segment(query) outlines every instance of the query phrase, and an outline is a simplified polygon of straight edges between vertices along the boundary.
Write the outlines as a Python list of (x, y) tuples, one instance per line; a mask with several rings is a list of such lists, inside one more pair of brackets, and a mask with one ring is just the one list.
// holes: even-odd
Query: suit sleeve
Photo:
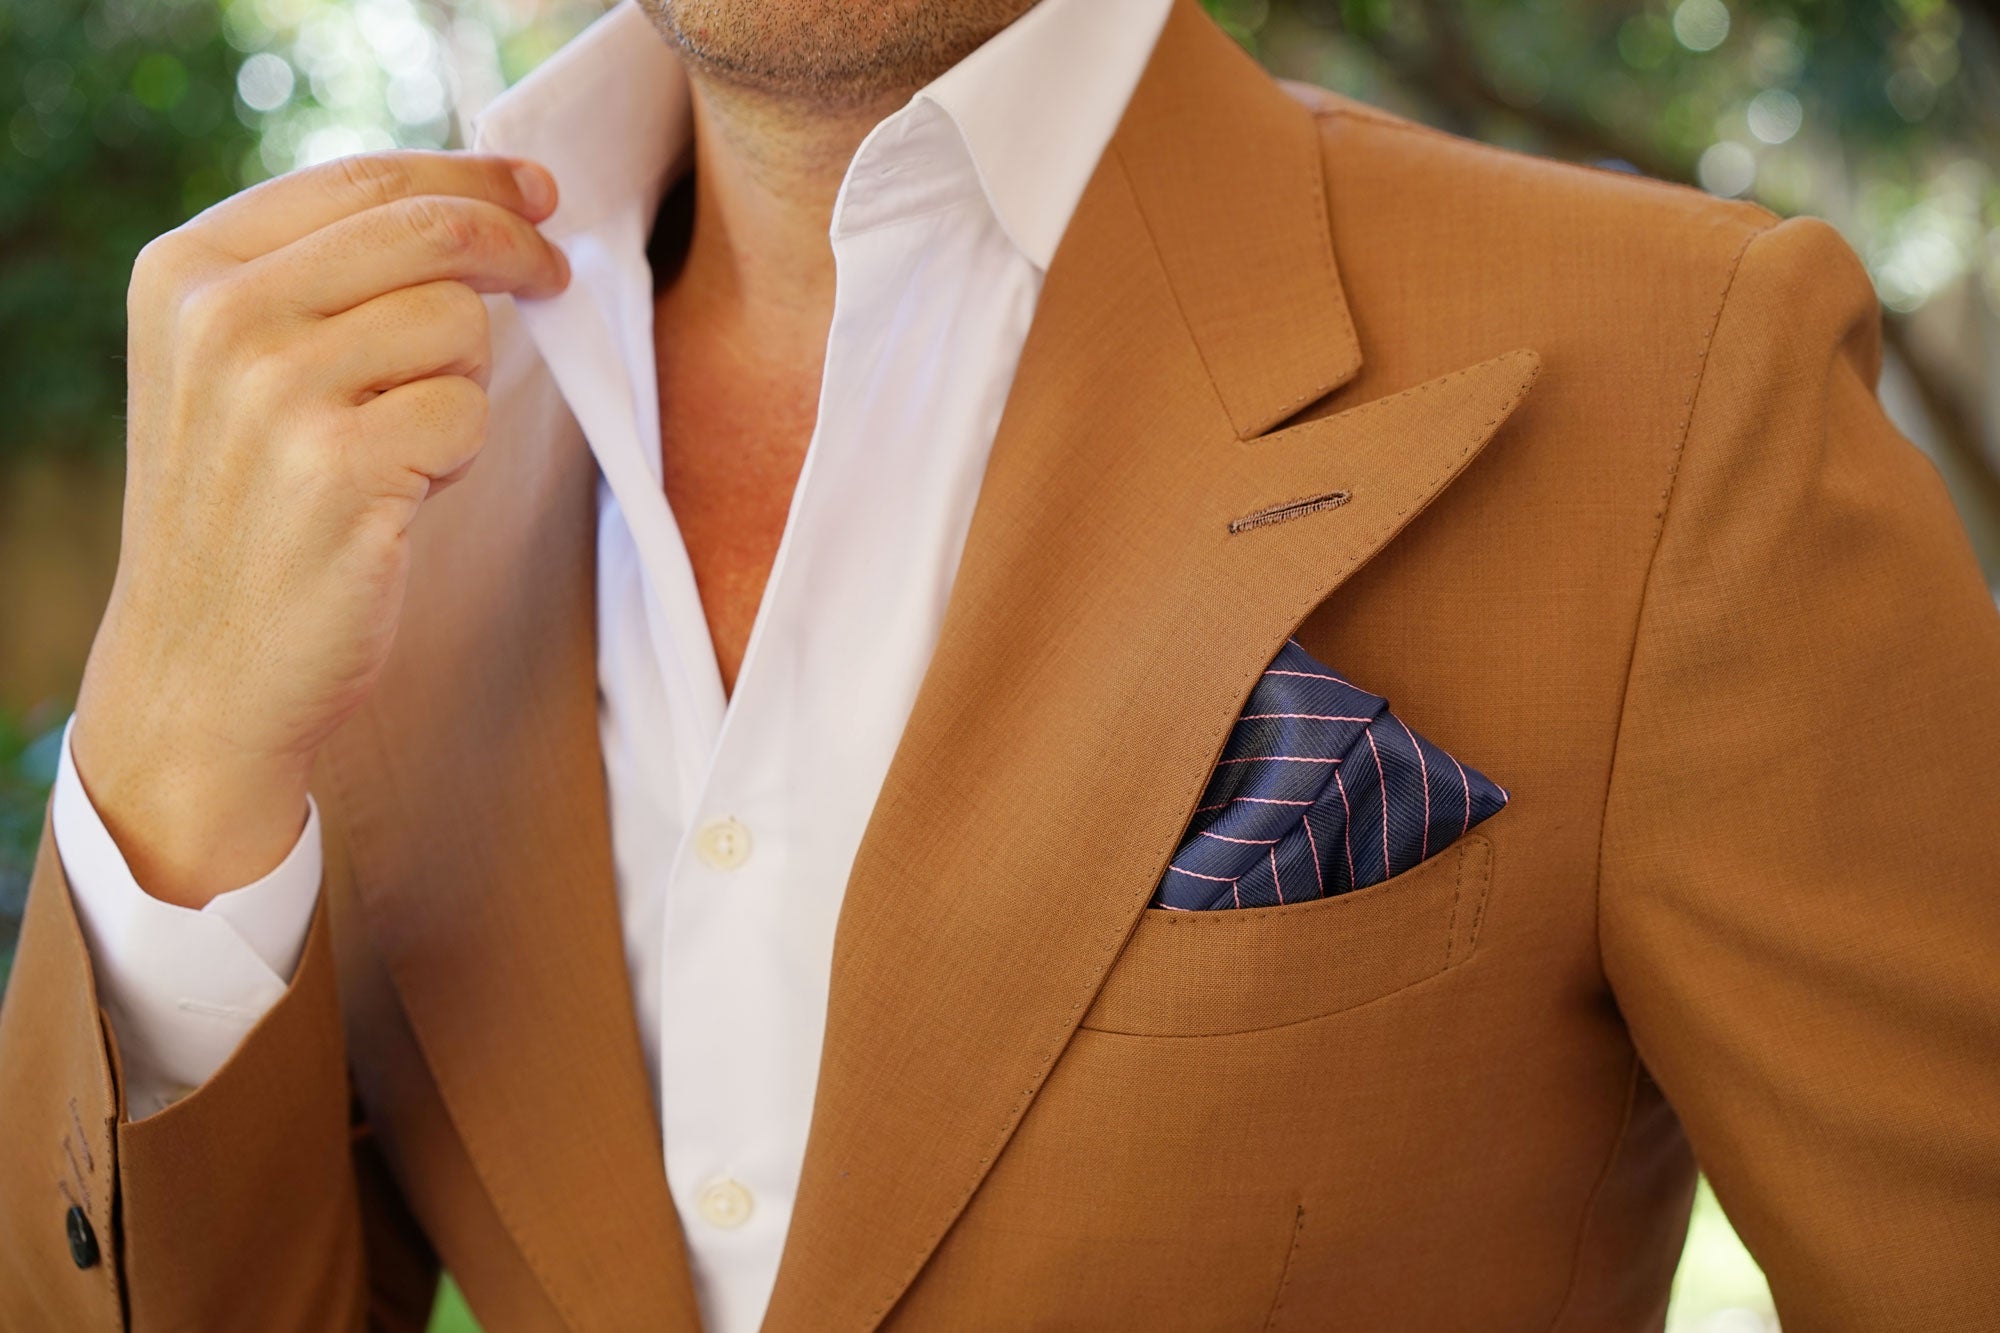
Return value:
[(1669, 1097), (1724, 1209), (1767, 1274), (1786, 1330), (1988, 1327), (2000, 1303), (2000, 616), (1937, 469), (1887, 422), (1872, 390), (1879, 370), (1879, 308), (1859, 261), (1825, 223), (1796, 219), (1761, 232), (1742, 253), (1716, 326), (1646, 582), (1604, 818), (1599, 910), (1604, 967), (1643, 1061)]
[(362, 1211), (351, 1144), (350, 1105), (332, 956), (323, 906), (316, 910), (293, 981), (212, 1076), (190, 1095), (144, 1120), (128, 1120), (115, 1039), (101, 1011), (90, 956), (51, 833), (44, 833), (0, 1028), (0, 1328), (102, 1330), (277, 1328), (304, 1330), (359, 1329), (368, 1315)]

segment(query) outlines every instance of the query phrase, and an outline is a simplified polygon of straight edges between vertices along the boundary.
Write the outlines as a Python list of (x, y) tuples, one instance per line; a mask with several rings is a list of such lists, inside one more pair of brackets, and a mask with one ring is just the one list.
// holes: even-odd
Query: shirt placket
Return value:
[[(831, 628), (803, 600), (821, 561), (860, 557), (882, 537), (827, 509), (835, 495), (852, 499), (860, 450), (884, 447), (889, 424), (869, 417), (877, 364), (890, 338), (930, 225), (904, 232), (908, 244), (878, 235), (865, 243), (840, 237), (837, 212), (834, 243), (838, 279), (816, 425), (739, 678), (668, 885), (661, 1005), (663, 1123), (670, 1185), (696, 1240), (690, 1247), (721, 1302), (749, 1309), (781, 1252), (809, 1122), (826, 1004), (827, 950), (845, 877), (838, 860), (851, 855), (865, 811), (829, 810), (828, 780), (860, 767), (824, 726), (838, 681), (804, 676), (802, 662), (842, 662), (887, 631), (861, 617)], [(842, 203), (864, 203), (880, 225), (895, 226), (897, 201), (883, 192), (911, 187), (921, 212), (937, 210), (935, 166), (905, 151), (888, 161), (857, 156)]]

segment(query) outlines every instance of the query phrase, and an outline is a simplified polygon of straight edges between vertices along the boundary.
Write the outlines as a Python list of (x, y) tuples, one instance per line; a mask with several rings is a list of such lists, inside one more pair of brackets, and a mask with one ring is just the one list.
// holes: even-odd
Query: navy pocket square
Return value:
[(1289, 639), (1252, 691), (1150, 906), (1172, 910), (1212, 910), (1281, 905), (1337, 895), (1384, 881), (1442, 850), (1507, 804), (1507, 791), (1418, 735), (1390, 710), (1386, 699), (1359, 689)]

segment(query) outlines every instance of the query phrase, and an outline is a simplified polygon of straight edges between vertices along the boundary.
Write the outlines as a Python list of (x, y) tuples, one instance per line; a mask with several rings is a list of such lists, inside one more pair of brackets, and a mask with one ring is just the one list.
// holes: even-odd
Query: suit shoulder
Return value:
[(1728, 263), (1758, 234), (1779, 223), (1778, 216), (1756, 203), (1719, 198), (1693, 187), (1642, 176), (1630, 171), (1560, 161), (1477, 141), (1416, 122), (1328, 90), (1287, 81), (1285, 89), (1310, 109), (1319, 127), (1329, 193), (1370, 200), (1377, 214), (1457, 219), (1518, 251), (1520, 238), (1546, 236), (1549, 249), (1575, 261), (1601, 252), (1597, 246), (1574, 249), (1569, 241), (1580, 233), (1608, 240), (1625, 263), (1651, 256), (1683, 266), (1709, 252)]

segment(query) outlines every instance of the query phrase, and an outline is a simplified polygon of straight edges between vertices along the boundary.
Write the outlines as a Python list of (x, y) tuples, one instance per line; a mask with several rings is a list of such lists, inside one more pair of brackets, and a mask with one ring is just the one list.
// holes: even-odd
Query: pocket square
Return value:
[(1507, 791), (1421, 737), (1390, 710), (1386, 699), (1359, 689), (1289, 639), (1252, 691), (1150, 906), (1172, 910), (1210, 910), (1282, 905), (1337, 895), (1384, 881), (1444, 849), (1507, 804)]

